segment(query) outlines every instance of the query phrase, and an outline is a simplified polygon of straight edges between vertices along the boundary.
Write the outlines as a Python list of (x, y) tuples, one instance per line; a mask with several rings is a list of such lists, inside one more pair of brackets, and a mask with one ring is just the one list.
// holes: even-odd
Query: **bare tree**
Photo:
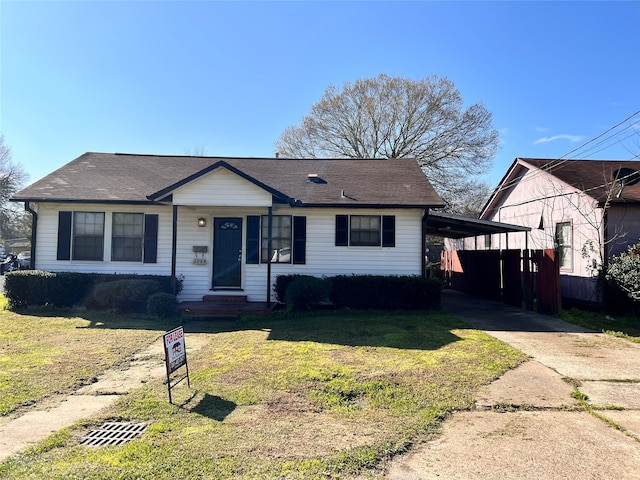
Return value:
[(312, 106), (308, 115), (303, 118), (300, 125), (287, 128), (276, 143), (276, 148), (280, 156), (306, 158), (333, 157), (338, 158), (416, 158), (428, 178), (452, 210), (459, 209), (461, 202), (456, 198), (459, 193), (479, 189), (489, 191), (488, 186), (475, 178), (489, 171), (492, 159), (498, 149), (499, 134), (492, 126), (492, 116), (482, 104), (474, 104), (465, 110), (460, 93), (448, 79), (435, 76), (416, 81), (382, 74), (377, 77), (344, 84), (342, 91), (333, 86), (328, 87), (320, 101)]
[(28, 175), (24, 170), (22, 166), (13, 162), (12, 157), (11, 148), (5, 144), (5, 140), (4, 135), (0, 134), (0, 238), (4, 239), (8, 239), (30, 235), (30, 228), (26, 212), (20, 210), (18, 205), (8, 201), (25, 183), (28, 179)]
[(478, 181), (473, 179), (463, 179), (460, 181), (454, 182), (444, 185), (440, 185), (440, 191), (438, 192), (445, 202), (445, 209), (448, 213), (475, 218), (479, 217), (483, 208), (492, 192), (491, 187), (485, 182)]
[(206, 145), (204, 144), (200, 144), (200, 145), (189, 147), (184, 148), (183, 153), (187, 156), (206, 156)]

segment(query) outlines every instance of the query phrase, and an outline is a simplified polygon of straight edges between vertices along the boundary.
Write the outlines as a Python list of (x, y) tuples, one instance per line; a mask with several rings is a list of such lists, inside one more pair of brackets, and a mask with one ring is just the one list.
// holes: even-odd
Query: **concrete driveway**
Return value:
[[(386, 478), (401, 480), (422, 479), (568, 479), (619, 480), (640, 478), (640, 345), (560, 321), (554, 318), (471, 297), (455, 291), (444, 291), (442, 309), (529, 355), (531, 359), (486, 387), (479, 393), (474, 411), (457, 413), (445, 422), (442, 435), (392, 462)], [(571, 395), (576, 389), (588, 397), (589, 412)]]

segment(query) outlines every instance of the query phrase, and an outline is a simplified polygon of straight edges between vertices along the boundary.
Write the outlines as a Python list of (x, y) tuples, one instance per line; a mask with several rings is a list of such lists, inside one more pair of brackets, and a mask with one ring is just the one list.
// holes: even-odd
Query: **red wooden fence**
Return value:
[(491, 250), (469, 251), (443, 251), (441, 265), (447, 286), (475, 295), (512, 305), (532, 309), (546, 313), (556, 313), (561, 307), (561, 297), (558, 265), (553, 250)]

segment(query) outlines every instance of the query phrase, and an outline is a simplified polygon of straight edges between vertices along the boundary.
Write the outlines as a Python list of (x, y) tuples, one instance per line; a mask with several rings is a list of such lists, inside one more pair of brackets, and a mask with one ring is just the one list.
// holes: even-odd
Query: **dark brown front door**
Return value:
[(213, 288), (241, 288), (242, 237), (242, 219), (234, 217), (232, 218), (214, 218), (214, 240), (213, 263)]

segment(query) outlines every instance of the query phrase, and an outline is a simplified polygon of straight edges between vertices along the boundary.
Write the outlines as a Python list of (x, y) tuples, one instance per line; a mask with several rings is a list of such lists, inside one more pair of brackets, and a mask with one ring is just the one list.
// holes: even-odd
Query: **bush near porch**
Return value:
[(414, 276), (384, 275), (341, 275), (321, 278), (304, 275), (295, 274), (278, 276), (274, 288), (277, 300), (281, 303), (285, 303), (291, 310), (304, 310), (328, 301), (336, 308), (391, 310), (397, 309), (414, 310), (423, 310), (436, 308), (440, 305), (441, 293), (441, 284), (440, 280)]

